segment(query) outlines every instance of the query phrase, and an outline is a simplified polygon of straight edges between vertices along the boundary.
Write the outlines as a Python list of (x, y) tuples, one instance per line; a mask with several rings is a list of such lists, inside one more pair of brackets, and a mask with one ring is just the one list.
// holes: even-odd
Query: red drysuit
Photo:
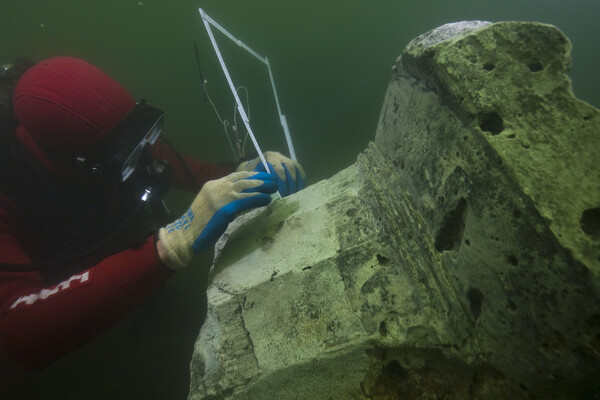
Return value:
[[(160, 261), (155, 246), (154, 234), (140, 247), (130, 249), (111, 255), (92, 267), (79, 272), (61, 282), (50, 285), (39, 272), (14, 272), (0, 271), (0, 356), (30, 368), (42, 368), (61, 356), (115, 324), (147, 295), (168, 278), (172, 272)], [(0, 263), (11, 264), (29, 264), (34, 256), (25, 252), (23, 243), (27, 236), (20, 226), (11, 208), (19, 207), (12, 199), (0, 192)], [(167, 147), (157, 142), (152, 151), (154, 159), (168, 159), (175, 170), (175, 186), (197, 191), (180, 162)], [(202, 163), (184, 157), (196, 179), (196, 186), (208, 180), (219, 178), (233, 172), (233, 168)]]

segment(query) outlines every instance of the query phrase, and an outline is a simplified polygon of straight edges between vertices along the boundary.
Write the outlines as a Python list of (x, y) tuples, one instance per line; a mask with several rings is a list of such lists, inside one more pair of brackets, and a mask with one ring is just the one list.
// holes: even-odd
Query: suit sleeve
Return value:
[[(161, 263), (155, 248), (154, 237), (150, 237), (143, 246), (112, 255), (93, 267), (74, 275), (62, 282), (51, 286), (46, 285), (38, 272), (16, 272), (0, 271), (0, 351), (3, 356), (28, 368), (39, 369), (43, 367), (114, 325), (169, 277), (173, 273)], [(30, 263), (28, 256), (21, 250), (15, 237), (11, 216), (4, 210), (0, 209), (0, 263)]]
[[(38, 272), (12, 272), (0, 270), (0, 355), (29, 368), (40, 369), (82, 344), (113, 326), (167, 279), (173, 273), (160, 261), (156, 250), (153, 236), (140, 248), (131, 249), (112, 255), (93, 267), (74, 275), (62, 282), (51, 286), (47, 285)], [(207, 164), (173, 152), (164, 142), (158, 141), (150, 148), (154, 159), (166, 159), (175, 169), (175, 187), (191, 191), (198, 191), (206, 181), (220, 178), (234, 171), (234, 166)], [(10, 209), (15, 206), (0, 193), (0, 263), (13, 264), (28, 264), (32, 262), (18, 239), (24, 237)]]

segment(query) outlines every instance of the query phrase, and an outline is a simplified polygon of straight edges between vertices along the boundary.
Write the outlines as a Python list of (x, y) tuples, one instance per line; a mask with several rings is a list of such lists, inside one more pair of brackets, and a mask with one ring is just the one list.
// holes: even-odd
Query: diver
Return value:
[[(24, 60), (0, 69), (0, 363), (15, 363), (33, 369), (41, 369), (114, 325), (176, 271), (189, 265), (194, 256), (212, 247), (236, 215), (243, 211), (267, 205), (276, 190), (284, 197), (303, 188), (305, 173), (298, 163), (276, 152), (264, 153), (272, 173), (267, 173), (258, 158), (244, 161), (237, 165), (215, 165), (200, 162), (177, 152), (161, 136), (164, 114), (144, 101), (137, 102), (127, 90), (98, 68), (80, 59), (69, 57), (56, 57), (35, 64)], [(171, 218), (162, 200), (171, 185), (197, 194), (188, 209), (179, 219)]]

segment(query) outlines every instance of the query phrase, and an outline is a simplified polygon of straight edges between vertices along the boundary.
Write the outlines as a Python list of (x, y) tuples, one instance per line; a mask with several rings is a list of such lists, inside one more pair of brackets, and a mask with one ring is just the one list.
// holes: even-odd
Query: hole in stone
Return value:
[(489, 71), (493, 70), (495, 67), (495, 65), (491, 63), (486, 63), (483, 65), (483, 69)]
[(379, 332), (381, 336), (387, 336), (388, 332), (386, 323), (385, 321), (381, 321), (379, 327)]
[(455, 250), (459, 248), (464, 233), (467, 210), (468, 209), (467, 202), (464, 198), (461, 198), (455, 208), (447, 214), (443, 225), (436, 236), (435, 247), (439, 252), (450, 250)]
[(528, 390), (526, 386), (524, 384), (520, 383), (519, 384), (520, 388), (524, 391), (527, 391)]
[(389, 262), (389, 258), (380, 254), (377, 254), (376, 257), (379, 263), (379, 264), (384, 265), (388, 263)]
[(470, 288), (467, 294), (467, 297), (469, 301), (471, 311), (475, 319), (478, 319), (481, 314), (481, 310), (482, 302), (484, 295), (476, 288)]
[(469, 240), (465, 240), (465, 244), (466, 246), (470, 246), (471, 244)]
[(591, 119), (591, 115), (587, 115), (583, 117), (584, 121), (589, 121), (587, 120)]
[(397, 384), (401, 381), (408, 377), (408, 373), (400, 364), (397, 360), (393, 360), (388, 364), (384, 366), (382, 371), (385, 376), (389, 378)]
[(533, 72), (538, 72), (544, 69), (543, 68), (543, 67), (539, 61), (534, 61), (528, 64), (528, 68)]
[(518, 209), (514, 209), (513, 213), (513, 217), (516, 218), (520, 218), (522, 216), (522, 212)]
[[(365, 380), (361, 385), (363, 392), (368, 388), (369, 395), (364, 398), (377, 399), (386, 399), (399, 398), (397, 394), (402, 396), (406, 391), (407, 380), (410, 378), (408, 371), (403, 368), (400, 363), (396, 360), (385, 361), (386, 356), (385, 351), (372, 355), (371, 357), (375, 356), (378, 363), (381, 367), (380, 371), (368, 381)], [(363, 384), (368, 386), (363, 388)], [(392, 397), (389, 396), (391, 393)]]
[(514, 266), (518, 266), (519, 262), (518, 263), (518, 258), (514, 255), (509, 255), (507, 258), (508, 262), (512, 265)]
[(581, 218), (580, 223), (582, 229), (587, 235), (591, 236), (595, 239), (600, 238), (600, 207), (589, 209), (584, 211)]
[(489, 132), (493, 135), (497, 135), (502, 132), (504, 128), (502, 119), (497, 112), (490, 112), (488, 113), (482, 113), (478, 115), (479, 126), (482, 131)]
[(512, 139), (516, 137), (516, 134), (511, 134), (507, 136), (507, 137)]

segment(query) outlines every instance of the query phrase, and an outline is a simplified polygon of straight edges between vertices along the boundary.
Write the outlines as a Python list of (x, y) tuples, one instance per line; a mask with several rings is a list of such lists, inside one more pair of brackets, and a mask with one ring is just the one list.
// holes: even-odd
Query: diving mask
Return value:
[(149, 105), (143, 100), (134, 106), (132, 110), (113, 128), (110, 133), (94, 146), (83, 154), (76, 157), (77, 162), (81, 169), (93, 175), (115, 182), (125, 182), (138, 167), (146, 145), (153, 145), (162, 132), (164, 120), (164, 115), (162, 111)]

